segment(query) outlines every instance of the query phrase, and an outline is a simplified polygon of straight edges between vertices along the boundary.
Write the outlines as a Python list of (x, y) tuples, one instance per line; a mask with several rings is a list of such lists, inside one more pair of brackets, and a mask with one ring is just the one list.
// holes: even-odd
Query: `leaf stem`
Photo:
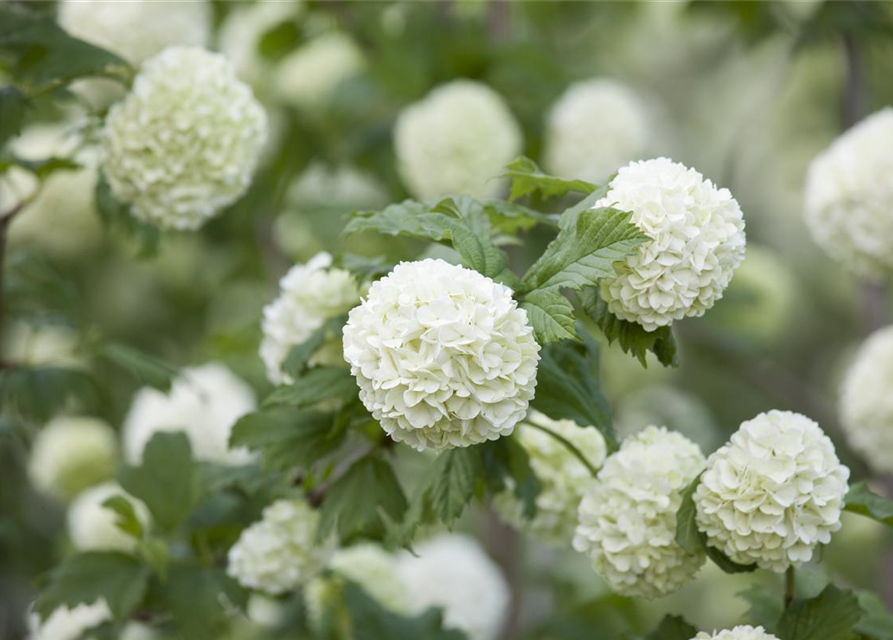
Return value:
[(788, 610), (793, 602), (795, 595), (795, 588), (796, 584), (795, 575), (795, 570), (793, 566), (789, 566), (786, 571), (785, 576), (784, 610)]
[[(525, 422), (524, 424), (535, 428), (549, 435), (569, 450), (587, 469), (593, 477), (597, 476), (599, 469), (594, 466), (582, 453), (576, 446), (563, 436), (544, 426), (531, 422)], [(582, 428), (595, 428), (593, 427), (579, 427)]]

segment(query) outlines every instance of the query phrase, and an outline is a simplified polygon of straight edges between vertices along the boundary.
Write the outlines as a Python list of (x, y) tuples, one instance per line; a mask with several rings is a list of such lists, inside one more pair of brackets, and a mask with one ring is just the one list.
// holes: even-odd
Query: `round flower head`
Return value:
[(288, 0), (276, 2), (260, 2), (249, 4), (238, 4), (228, 14), (220, 28), (219, 37), (219, 49), (233, 64), (240, 79), (260, 88), (267, 83), (271, 70), (271, 62), (265, 59), (260, 50), (260, 45), (265, 36), (298, 16), (302, 10), (302, 2)]
[(115, 471), (118, 453), (117, 436), (111, 426), (101, 420), (90, 417), (74, 417), (62, 416), (54, 419), (41, 429), (34, 442), (29, 461), (29, 477), (38, 490), (63, 500), (70, 499), (83, 490), (112, 477)]
[(325, 103), (339, 85), (362, 71), (364, 64), (363, 53), (350, 38), (343, 34), (334, 32), (318, 36), (288, 55), (280, 61), (276, 70), (276, 86), (283, 101), (298, 108), (316, 108)]
[(155, 0), (129, 0), (125, 1), (91, 0), (65, 0), (59, 4), (58, 19), (60, 26), (72, 35), (115, 53), (133, 64), (138, 64), (172, 45), (186, 45), (205, 46), (209, 41), (212, 19), (211, 2), (200, 1), (180, 2), (159, 2)]
[(482, 83), (464, 80), (458, 80), (438, 87), (422, 100), (404, 109), (399, 115), (395, 126), (394, 141), (399, 173), (409, 191), (417, 198), (431, 198), (450, 195), (468, 195), (481, 198), (496, 196), (503, 188), (504, 182), (494, 178), (502, 173), (503, 168), (522, 152), (522, 134), (519, 126), (501, 96)]
[(893, 472), (893, 326), (888, 326), (872, 334), (861, 347), (855, 360), (847, 372), (843, 382), (840, 407), (842, 425), (853, 448), (861, 453), (875, 470), (887, 473)]
[(112, 497), (119, 496), (127, 500), (133, 507), (138, 519), (145, 526), (149, 520), (149, 512), (145, 505), (128, 494), (117, 484), (110, 482), (88, 489), (79, 494), (70, 505), (67, 516), (68, 534), (74, 548), (79, 551), (115, 551), (130, 552), (134, 550), (138, 539), (121, 530), (116, 524), (118, 517), (114, 511), (102, 505)]
[(719, 299), (744, 257), (745, 247), (744, 223), (740, 207), (727, 189), (718, 189), (698, 172), (666, 158), (634, 162), (620, 169), (606, 196), (596, 203), (596, 207), (611, 207), (632, 213), (631, 221), (650, 237), (618, 269), (618, 277), (601, 280), (601, 295), (614, 315), (624, 320), (641, 324), (649, 332), (685, 317), (699, 317)]
[(392, 438), (420, 450), (470, 446), (510, 434), (516, 423), (526, 415), (528, 404), (534, 395), (539, 349), (525, 311), (518, 308), (508, 288), (472, 270), (430, 258), (422, 261), (401, 263), (388, 276), (374, 283), (362, 304), (351, 310), (344, 332), (344, 354), (359, 385), (361, 401)]
[(712, 635), (705, 632), (700, 633), (691, 640), (778, 640), (777, 636), (767, 633), (761, 626), (757, 627), (748, 626), (737, 626), (730, 630), (726, 630), (715, 632)]
[(332, 551), (330, 543), (318, 544), (315, 539), (320, 515), (304, 501), (283, 499), (275, 502), (264, 509), (262, 519), (245, 529), (228, 554), (228, 574), (245, 587), (259, 590), (274, 595), (284, 593), (308, 582), (321, 571)]
[[(319, 253), (305, 265), (295, 265), (280, 281), (280, 296), (263, 310), (263, 339), (260, 349), (260, 354), (266, 366), (268, 378), (275, 384), (286, 384), (293, 380), (282, 371), (282, 364), (293, 347), (306, 341), (328, 320), (346, 312), (360, 302), (360, 292), (356, 281), (351, 273), (343, 269), (331, 268), (332, 258), (328, 253)], [(333, 333), (320, 349), (311, 358), (310, 365), (343, 365), (344, 361), (338, 336)]]
[(253, 96), (249, 87), (237, 79), (232, 66), (223, 56), (194, 47), (171, 47), (146, 62), (127, 96), (110, 110), (104, 129), (102, 168), (116, 199), (131, 205), (132, 213), (140, 219), (171, 229), (196, 229), (242, 195), (250, 184), (266, 136), (267, 120), (263, 109)]
[(572, 443), (595, 469), (601, 467), (606, 457), (606, 444), (600, 432), (593, 427), (582, 427), (570, 420), (554, 420), (536, 411), (531, 411), (519, 426), (516, 436), (529, 455), (531, 466), (542, 487), (536, 498), (536, 515), (530, 520), (523, 515), (524, 506), (511, 490), (503, 491), (494, 498), (494, 506), (500, 517), (544, 542), (565, 547), (571, 543), (577, 523), (577, 513), (580, 502), (588, 489), (595, 481), (589, 469), (557, 439), (541, 430), (537, 426), (547, 429)]
[(288, 201), (293, 207), (302, 212), (311, 213), (322, 210), (335, 210), (342, 213), (358, 208), (382, 208), (388, 204), (388, 196), (385, 186), (373, 175), (348, 164), (329, 166), (319, 162), (313, 162), (290, 186), (288, 192)]
[(445, 627), (457, 629), (465, 633), (469, 640), (493, 640), (498, 637), (505, 623), (511, 598), (509, 587), (502, 573), (474, 539), (461, 535), (443, 535), (428, 542), (416, 546), (417, 557), (406, 553), (399, 558), (397, 568), (407, 587), (411, 602), (410, 609), (417, 614), (431, 607), (443, 608)]
[(132, 465), (141, 462), (144, 449), (156, 432), (183, 431), (189, 439), (194, 459), (227, 464), (242, 464), (251, 460), (250, 454), (244, 449), (229, 450), (228, 443), (233, 424), (242, 416), (255, 408), (255, 396), (250, 387), (222, 364), (210, 363), (194, 368), (184, 369), (174, 381), (169, 392), (165, 393), (153, 388), (145, 387), (136, 394), (123, 427), (123, 441), (126, 458)]
[(598, 476), (598, 481), (586, 494), (579, 507), (579, 523), (574, 540), (574, 549), (590, 556), (594, 568), (616, 593), (626, 596), (653, 598), (669, 594), (690, 581), (705, 561), (705, 553), (688, 554), (675, 542), (676, 514), (682, 502), (682, 492), (704, 468), (704, 458), (699, 447), (681, 435), (661, 427), (650, 426), (623, 442), (619, 451), (609, 456)]
[(798, 566), (810, 560), (816, 545), (830, 542), (831, 534), (839, 529), (849, 470), (839, 462), (832, 443), (815, 422), (800, 414), (784, 411), (769, 411), (743, 423), (728, 443), (710, 456), (704, 473), (694, 495), (698, 528), (707, 536), (707, 542), (737, 563), (752, 564), (777, 572), (783, 572), (790, 566)]
[(600, 183), (628, 162), (643, 156), (649, 137), (649, 117), (646, 107), (638, 96), (623, 84), (610, 79), (593, 79), (572, 84), (553, 106), (546, 121), (544, 164), (550, 172), (563, 177), (579, 179)]
[(79, 640), (89, 630), (113, 619), (112, 614), (105, 599), (100, 598), (93, 603), (87, 604), (80, 604), (73, 607), (61, 606), (56, 609), (42, 622), (36, 613), (32, 613), (28, 616), (29, 640)]
[(808, 171), (805, 192), (805, 221), (814, 240), (827, 254), (857, 274), (874, 278), (883, 277), (893, 271), (893, 108), (887, 107), (863, 120), (847, 131), (813, 161)]

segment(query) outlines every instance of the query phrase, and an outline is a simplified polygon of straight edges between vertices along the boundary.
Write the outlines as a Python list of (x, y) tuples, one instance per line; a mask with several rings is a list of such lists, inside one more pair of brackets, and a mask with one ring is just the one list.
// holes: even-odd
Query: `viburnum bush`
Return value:
[[(0, 129), (0, 252), (3, 269), (0, 310), (0, 470), (0, 601), (0, 634), (37, 640), (315, 638), (325, 640), (577, 640), (893, 640), (893, 613), (858, 577), (826, 568), (834, 540), (859, 545), (860, 522), (893, 527), (893, 504), (861, 479), (893, 469), (893, 349), (889, 328), (880, 328), (839, 368), (841, 431), (821, 394), (775, 363), (798, 313), (798, 280), (765, 248), (742, 285), (734, 277), (747, 258), (751, 198), (738, 200), (734, 170), (719, 179), (668, 156), (648, 94), (607, 77), (548, 84), (555, 70), (518, 42), (504, 52), (476, 52), (470, 43), (499, 38), (502, 7), (463, 7), (471, 38), (440, 31), (436, 8), (287, 2), (229, 7), (183, 2), (160, 14), (151, 0), (117, 3), (62, 1), (55, 16), (40, 8), (0, 3)], [(856, 274), (882, 278), (892, 263), (890, 108), (866, 118), (816, 157), (806, 179), (804, 221), (817, 245)], [(731, 580), (750, 609), (700, 617), (721, 580)], [(552, 105), (503, 96), (539, 80)], [(417, 68), (400, 40), (446, 52)], [(738, 404), (729, 390), (762, 385), (765, 393)], [(725, 411), (719, 430), (696, 393)], [(731, 369), (749, 379), (729, 387), (714, 383)], [(840, 19), (819, 10), (814, 35)], [(666, 383), (677, 367), (687, 382), (675, 390)], [(71, 204), (60, 229), (52, 216)], [(543, 156), (553, 176), (525, 154)], [(24, 241), (13, 230), (31, 219)], [(785, 25), (807, 19), (791, 9)]]

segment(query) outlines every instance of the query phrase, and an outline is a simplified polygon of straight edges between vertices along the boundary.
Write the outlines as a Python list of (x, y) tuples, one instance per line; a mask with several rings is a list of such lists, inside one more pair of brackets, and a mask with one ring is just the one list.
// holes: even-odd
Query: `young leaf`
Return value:
[(526, 310), (528, 319), (534, 330), (537, 341), (543, 346), (553, 342), (578, 339), (575, 328), (575, 322), (572, 303), (560, 292), (558, 287), (544, 289), (537, 289), (525, 295), (519, 306)]
[(840, 589), (830, 584), (815, 598), (806, 601), (796, 600), (783, 614), (778, 626), (777, 635), (784, 640), (850, 640), (853, 628), (862, 618), (864, 613), (855, 594), (851, 591)]
[(343, 327), (347, 319), (345, 315), (341, 315), (327, 321), (306, 340), (302, 343), (291, 348), (286, 358), (282, 363), (282, 371), (293, 378), (298, 378), (302, 376), (307, 368), (311, 357), (320, 349), (328, 336), (340, 336)]
[(344, 440), (344, 431), (333, 428), (334, 414), (327, 412), (272, 408), (245, 415), (237, 421), (232, 430), (230, 441), (230, 447), (245, 447), (261, 453), (265, 467), (272, 470), (282, 470), (310, 465), (337, 449)]
[(443, 618), (442, 611), (438, 609), (429, 609), (413, 617), (405, 616), (395, 613), (384, 607), (376, 600), (368, 595), (360, 586), (348, 581), (344, 584), (343, 595), (352, 626), (354, 640), (394, 640), (398, 639), (451, 640), (463, 640), (467, 637), (458, 630), (443, 628)]
[(864, 481), (851, 486), (845, 498), (845, 510), (854, 513), (871, 518), (883, 524), (893, 527), (893, 502), (872, 492)]
[(539, 192), (546, 198), (565, 195), (571, 192), (577, 192), (588, 194), (596, 190), (597, 186), (582, 180), (567, 180), (544, 173), (534, 161), (529, 158), (523, 156), (516, 159), (506, 166), (505, 171), (500, 177), (511, 178), (511, 188), (509, 200), (513, 201), (525, 196)]
[(137, 539), (142, 537), (144, 530), (143, 525), (137, 515), (132, 502), (121, 495), (115, 495), (103, 502), (102, 506), (114, 512), (116, 516), (115, 520), (115, 524), (118, 529), (131, 536)]
[(169, 391), (173, 380), (177, 374), (177, 370), (157, 359), (131, 347), (120, 344), (107, 344), (101, 349), (100, 354), (111, 362), (131, 372), (140, 382), (165, 392)]
[(290, 385), (276, 388), (264, 401), (264, 406), (285, 405), (296, 408), (303, 408), (331, 398), (337, 398), (347, 401), (358, 395), (357, 383), (348, 369), (336, 367), (318, 367), (309, 370)]
[(644, 640), (691, 640), (697, 633), (697, 629), (692, 625), (685, 621), (683, 617), (667, 614), (662, 620), (657, 629), (647, 636)]

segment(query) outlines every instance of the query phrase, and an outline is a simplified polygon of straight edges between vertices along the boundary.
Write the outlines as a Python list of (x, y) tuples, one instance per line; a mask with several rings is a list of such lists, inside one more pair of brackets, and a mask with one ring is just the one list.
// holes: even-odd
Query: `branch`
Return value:
[[(594, 466), (582, 453), (577, 447), (566, 438), (548, 428), (532, 422), (524, 422), (525, 426), (531, 426), (549, 435), (565, 447), (584, 465), (593, 477), (597, 476), (599, 469)], [(582, 428), (595, 428), (593, 427), (579, 427)]]

